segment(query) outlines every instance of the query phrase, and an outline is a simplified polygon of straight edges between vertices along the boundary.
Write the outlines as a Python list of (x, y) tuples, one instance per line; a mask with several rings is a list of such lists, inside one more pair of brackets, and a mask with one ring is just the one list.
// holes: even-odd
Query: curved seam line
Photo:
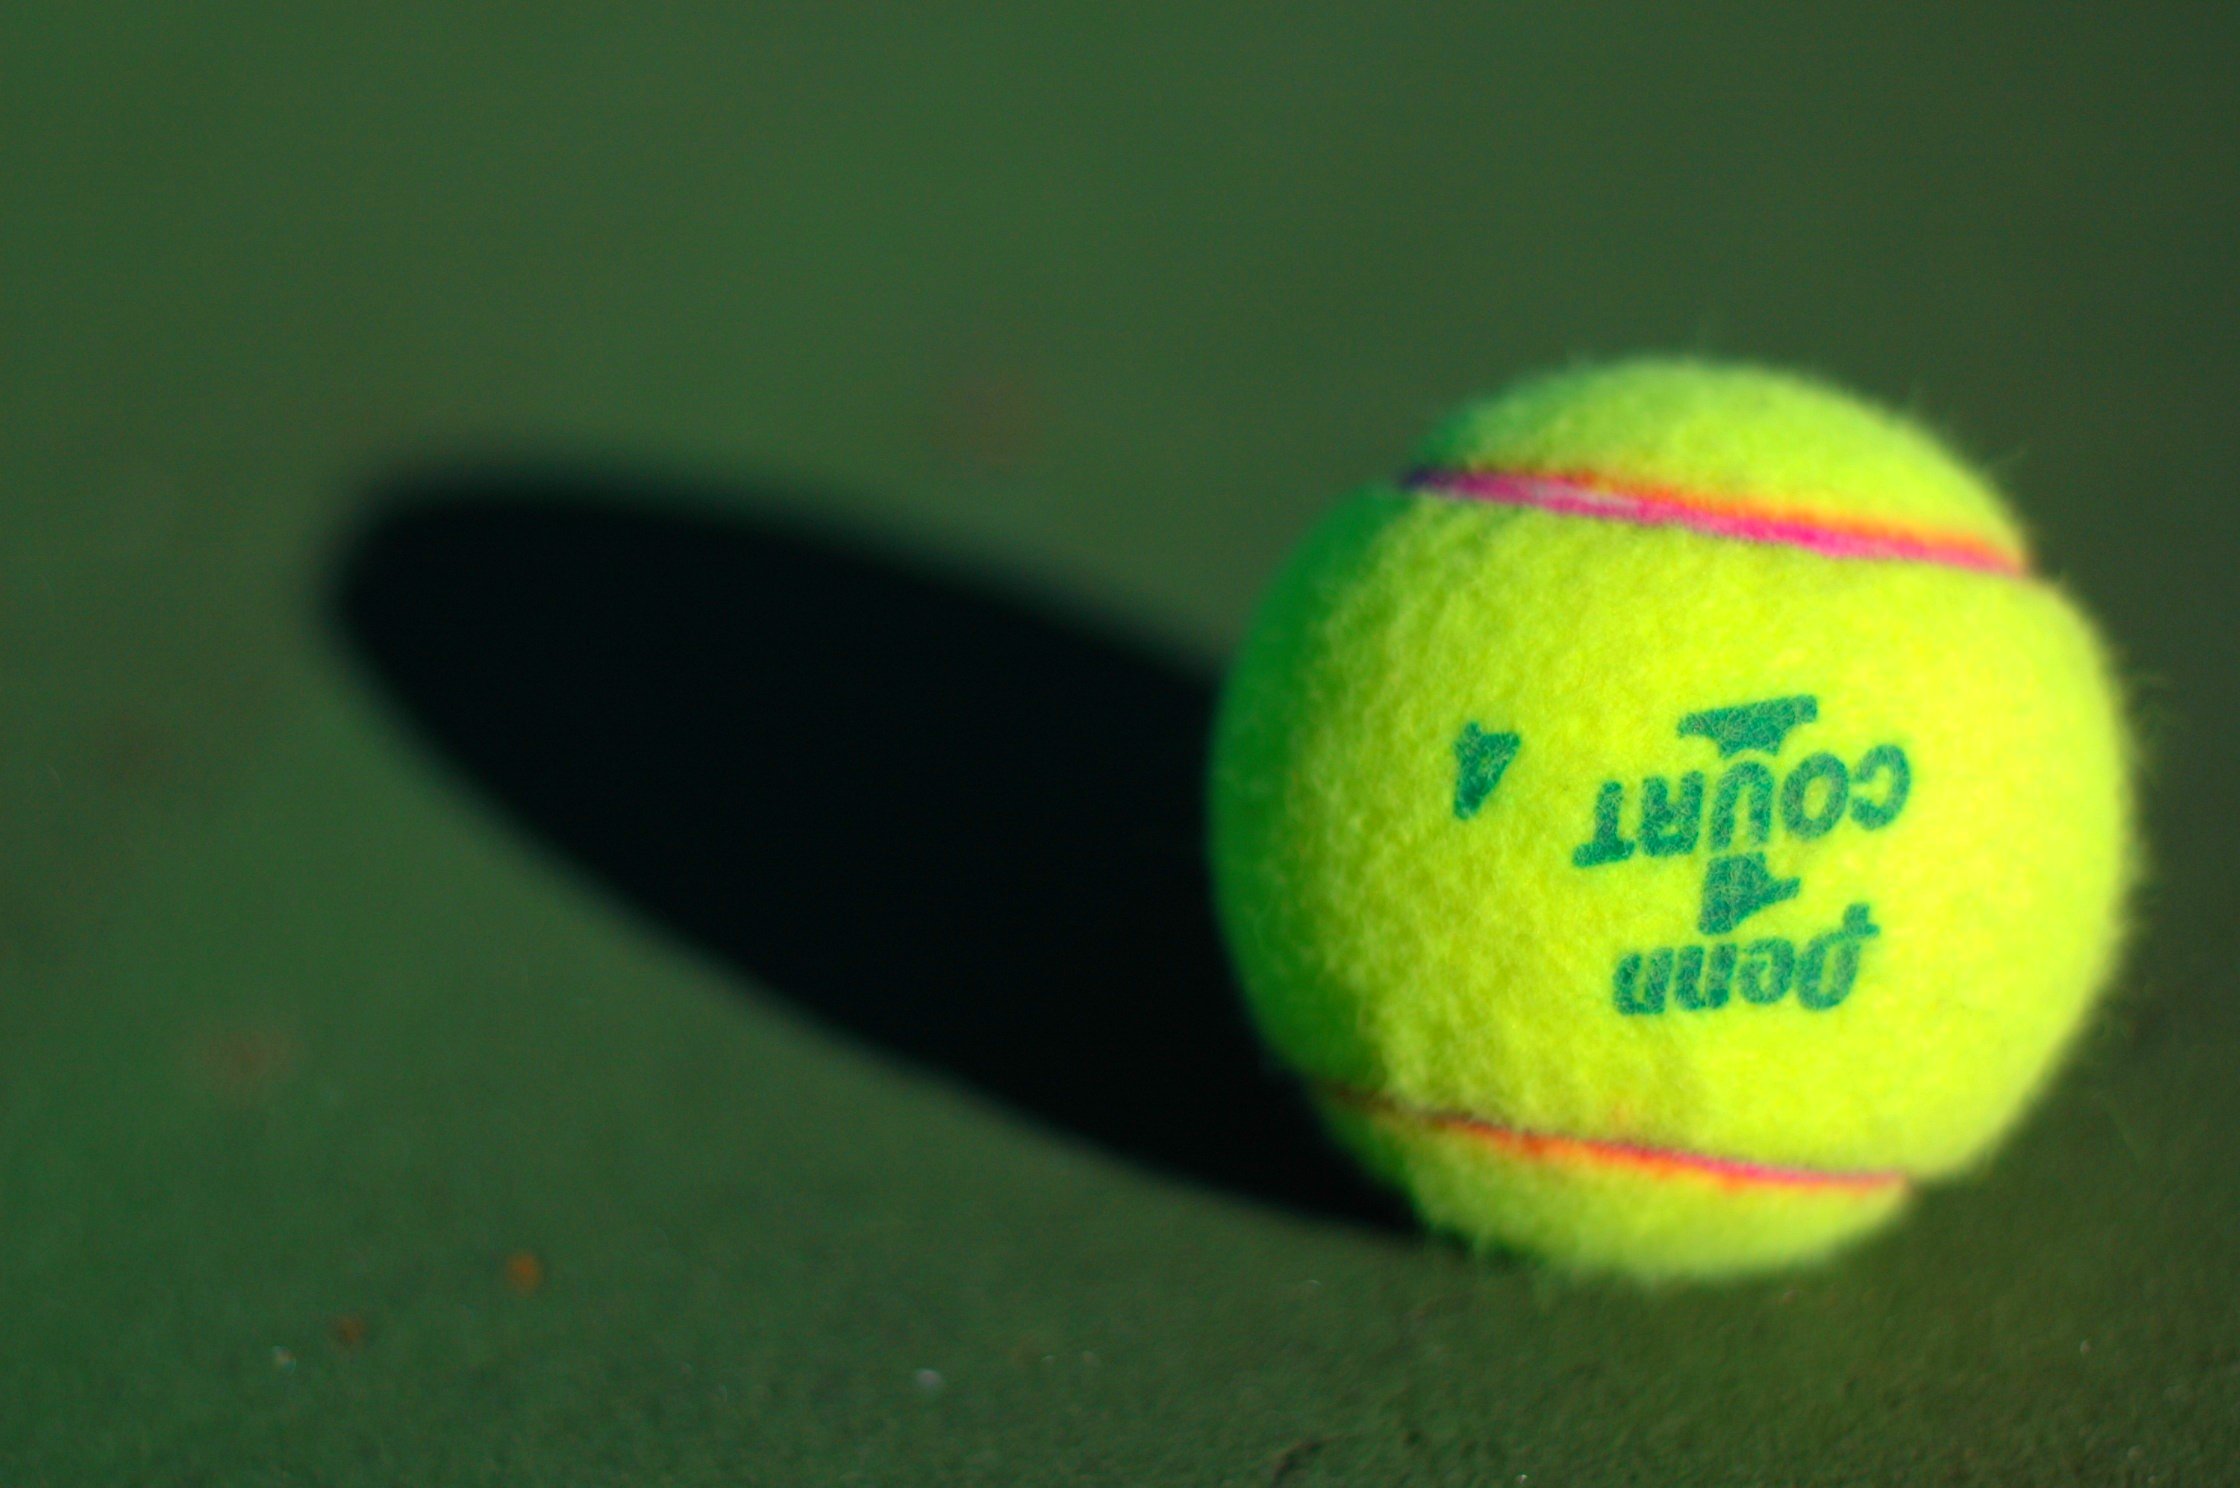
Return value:
[(1685, 1171), (1735, 1184), (1872, 1191), (1908, 1185), (1909, 1175), (1897, 1170), (1837, 1170), (1781, 1166), (1678, 1149), (1535, 1131), (1461, 1113), (1421, 1109), (1332, 1082), (1316, 1081), (1317, 1086), (1337, 1101), (1369, 1111), (1475, 1136), (1520, 1157), (1544, 1161), (1570, 1156), (1601, 1163), (1666, 1171)]
[(1837, 558), (1920, 562), (2020, 579), (2029, 575), (2026, 559), (1971, 536), (1920, 532), (1869, 524), (1851, 525), (1716, 506), (1706, 497), (1664, 488), (1624, 489), (1575, 476), (1421, 468), (1407, 473), (1399, 484), (1408, 491), (1539, 509), (1558, 514), (1623, 521), (1646, 526), (1677, 526), (1711, 535), (1767, 545), (1790, 546)]

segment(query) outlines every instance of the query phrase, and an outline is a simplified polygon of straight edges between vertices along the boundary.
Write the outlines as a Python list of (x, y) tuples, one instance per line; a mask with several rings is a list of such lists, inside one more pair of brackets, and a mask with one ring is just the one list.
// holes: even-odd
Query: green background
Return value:
[[(2162, 1483), (2214, 1481), (2240, 1458), (2240, 1049), (2234, 560), (2240, 556), (2240, 101), (2235, 24), (2203, 7), (1374, 6), (1028, 5), (942, 18), (884, 7), (301, 5), (257, 10), (10, 6), (0, 21), (0, 1470), (8, 1483)], [(1821, 1273), (1709, 1292), (1584, 1288), (1163, 1178), (810, 1024), (655, 932), (510, 829), (399, 724), (320, 621), (320, 595), (370, 482), (404, 459), (500, 447), (593, 450), (708, 474), (792, 471), (838, 491), (816, 515), (1102, 615), (1185, 665), (1217, 666), (1278, 556), (1330, 497), (1393, 464), (1438, 410), (1526, 369), (1631, 348), (1696, 349), (1802, 364), (1925, 411), (1998, 469), (2030, 511), (2044, 563), (2102, 615), (2135, 683), (2155, 859), (2120, 997), (2051, 1101), (1982, 1180), (1933, 1195), (1905, 1228)], [(543, 1285), (508, 1287), (505, 1257), (537, 1254)]]

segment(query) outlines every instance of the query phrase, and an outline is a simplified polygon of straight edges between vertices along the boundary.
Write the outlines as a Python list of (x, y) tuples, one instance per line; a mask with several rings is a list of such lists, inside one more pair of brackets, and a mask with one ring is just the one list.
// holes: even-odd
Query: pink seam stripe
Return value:
[(1716, 536), (1763, 544), (1790, 546), (1837, 558), (1914, 561), (2015, 577), (2026, 575), (2024, 559), (1971, 536), (1919, 533), (1867, 525), (1847, 526), (1790, 516), (1719, 508), (1703, 497), (1663, 490), (1622, 491), (1571, 477), (1421, 468), (1408, 474), (1401, 483), (1406, 490), (1652, 526), (1678, 526)]
[(1317, 1082), (1319, 1088), (1333, 1099), (1368, 1112), (1474, 1136), (1518, 1157), (1540, 1161), (1570, 1160), (1643, 1169), (1662, 1175), (1687, 1173), (1737, 1187), (1769, 1186), (1871, 1193), (1906, 1187), (1908, 1176), (1896, 1170), (1855, 1171), (1796, 1168), (1639, 1144), (1529, 1131), (1458, 1113), (1414, 1109), (1386, 1098), (1326, 1082)]

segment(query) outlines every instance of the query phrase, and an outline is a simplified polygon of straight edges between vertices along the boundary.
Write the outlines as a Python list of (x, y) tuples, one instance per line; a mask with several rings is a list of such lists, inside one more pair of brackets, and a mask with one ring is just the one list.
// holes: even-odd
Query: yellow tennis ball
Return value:
[(2127, 745), (2108, 665), (2086, 619), (2031, 568), (2018, 524), (1982, 479), (1911, 422), (1795, 375), (1697, 362), (1644, 360), (1550, 376), (1464, 410), (1432, 437), (1407, 475), (1346, 500), (1313, 531), (1266, 597), (1225, 689), (1217, 731), (1211, 801), (1218, 904), (1252, 1011), (1342, 1138), (1440, 1228), (1577, 1267), (1656, 1275), (1739, 1273), (1815, 1257), (1893, 1217), (1917, 1188), (1982, 1160), (2053, 1071), (2111, 968), (2132, 847)]

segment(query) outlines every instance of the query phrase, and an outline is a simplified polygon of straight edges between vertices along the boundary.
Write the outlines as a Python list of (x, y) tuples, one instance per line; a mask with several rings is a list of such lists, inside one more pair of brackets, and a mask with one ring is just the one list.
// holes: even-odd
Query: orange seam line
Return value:
[(1368, 1112), (1474, 1136), (1514, 1156), (1537, 1161), (1577, 1161), (1596, 1165), (1630, 1167), (1666, 1176), (1688, 1174), (1739, 1187), (1800, 1187), (1872, 1192), (1907, 1185), (1909, 1176), (1897, 1170), (1832, 1170), (1784, 1166), (1635, 1143), (1531, 1131), (1460, 1113), (1420, 1109), (1331, 1082), (1317, 1081), (1317, 1086), (1333, 1099)]

